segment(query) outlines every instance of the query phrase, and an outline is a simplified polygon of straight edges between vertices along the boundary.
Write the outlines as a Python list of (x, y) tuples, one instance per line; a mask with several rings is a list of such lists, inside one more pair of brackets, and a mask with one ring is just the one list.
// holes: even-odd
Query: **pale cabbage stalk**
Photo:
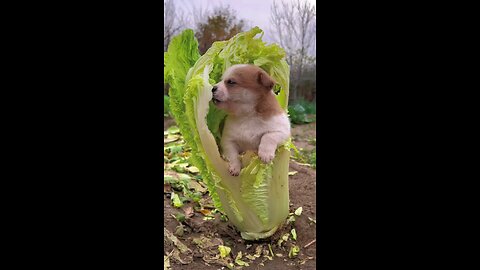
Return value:
[(273, 161), (269, 164), (262, 163), (254, 153), (248, 152), (242, 157), (243, 166), (239, 176), (231, 176), (228, 171), (228, 163), (221, 158), (217, 142), (221, 132), (220, 123), (225, 119), (225, 113), (216, 108), (211, 102), (212, 96), (212, 84), (218, 82), (224, 70), (233, 64), (248, 63), (254, 64), (266, 70), (280, 86), (280, 91), (276, 98), (286, 111), (289, 87), (289, 68), (284, 59), (284, 51), (276, 45), (267, 45), (254, 35), (263, 32), (256, 26), (249, 31), (238, 34), (228, 41), (216, 42), (201, 58), (198, 52), (198, 45), (191, 30), (186, 30), (173, 39), (165, 56), (165, 81), (170, 84), (170, 104), (173, 115), (187, 143), (192, 149), (191, 162), (200, 169), (203, 180), (207, 185), (215, 206), (222, 211), (241, 233), (242, 239), (255, 240), (271, 236), (285, 220), (289, 212), (288, 171), (291, 142), (289, 141), (278, 147)]

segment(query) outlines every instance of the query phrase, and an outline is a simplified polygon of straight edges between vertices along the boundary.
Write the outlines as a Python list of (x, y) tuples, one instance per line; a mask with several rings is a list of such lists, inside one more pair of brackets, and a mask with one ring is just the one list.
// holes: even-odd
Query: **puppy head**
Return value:
[(257, 106), (265, 96), (271, 93), (275, 82), (267, 73), (257, 66), (251, 65), (242, 65), (244, 64), (232, 66), (226, 70), (220, 82), (213, 87), (213, 96), (212, 100), (217, 107), (224, 109), (227, 113), (238, 114), (246, 113), (254, 111)]

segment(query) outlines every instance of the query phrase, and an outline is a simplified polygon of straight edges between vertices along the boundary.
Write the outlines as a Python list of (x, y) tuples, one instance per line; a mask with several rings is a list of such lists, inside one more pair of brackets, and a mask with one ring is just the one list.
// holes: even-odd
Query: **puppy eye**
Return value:
[(234, 85), (232, 84), (236, 84), (236, 82), (235, 82), (230, 79), (228, 81), (227, 79), (227, 84)]

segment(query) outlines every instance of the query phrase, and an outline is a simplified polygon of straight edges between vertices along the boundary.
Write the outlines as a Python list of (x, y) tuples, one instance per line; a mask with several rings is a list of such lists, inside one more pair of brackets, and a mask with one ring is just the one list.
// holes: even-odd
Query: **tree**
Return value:
[(166, 51), (171, 40), (177, 33), (179, 33), (182, 28), (185, 28), (186, 23), (186, 19), (182, 10), (178, 10), (175, 5), (173, 0), (164, 0), (164, 51)]
[(208, 50), (215, 41), (226, 40), (243, 31), (245, 24), (244, 20), (240, 20), (238, 21), (234, 13), (234, 11), (228, 8), (217, 7), (212, 13), (212, 14), (208, 16), (206, 21), (197, 23), (197, 27), (196, 36), (198, 40), (200, 53), (203, 54)]
[(281, 0), (280, 2), (274, 1), (271, 10), (271, 15), (270, 19), (273, 26), (271, 30), (275, 41), (281, 45), (286, 50), (287, 56), (287, 61), (290, 65), (292, 69), (292, 99), (295, 100), (299, 98), (299, 86), (302, 76), (305, 72), (307, 65), (312, 63), (312, 58), (310, 57), (316, 45), (316, 11), (315, 6), (305, 0), (287, 1)]

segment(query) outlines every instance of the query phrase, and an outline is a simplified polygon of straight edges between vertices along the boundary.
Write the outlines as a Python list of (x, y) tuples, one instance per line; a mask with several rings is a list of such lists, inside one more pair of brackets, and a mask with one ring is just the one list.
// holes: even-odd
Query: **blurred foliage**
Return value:
[(308, 150), (301, 148), (297, 150), (293, 151), (291, 158), (296, 161), (303, 165), (306, 165), (316, 169), (316, 147), (312, 148), (314, 149)]
[(308, 102), (304, 100), (297, 102), (293, 104), (289, 105), (288, 110), (290, 121), (294, 124), (304, 124), (308, 123), (313, 122), (316, 120), (315, 113), (316, 115), (316, 104), (313, 102)]
[(169, 96), (165, 95), (164, 96), (164, 117), (168, 117), (170, 114), (169, 100)]
[(310, 102), (304, 99), (300, 99), (300, 100), (295, 102), (295, 104), (299, 104), (300, 105), (305, 109), (305, 113), (308, 114), (316, 114), (316, 103), (314, 102)]

